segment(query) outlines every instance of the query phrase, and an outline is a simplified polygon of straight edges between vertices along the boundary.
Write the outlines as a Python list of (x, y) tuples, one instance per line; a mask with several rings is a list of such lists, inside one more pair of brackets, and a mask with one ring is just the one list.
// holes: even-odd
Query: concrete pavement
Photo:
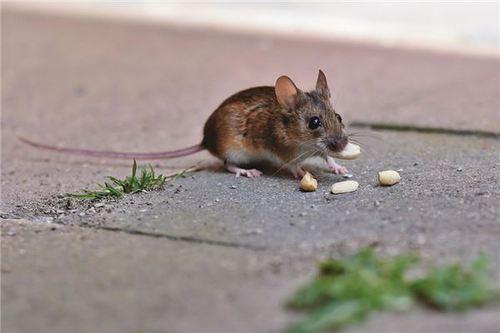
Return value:
[[(239, 179), (220, 171), (220, 164), (169, 184), (164, 190), (130, 196), (118, 201), (106, 201), (104, 207), (63, 197), (65, 193), (93, 187), (107, 175), (126, 176), (131, 163), (51, 154), (20, 145), (15, 136), (22, 134), (45, 142), (79, 147), (150, 151), (171, 149), (198, 142), (205, 117), (229, 94), (251, 85), (272, 84), (277, 76), (287, 72), (301, 87), (312, 87), (318, 67), (323, 68), (330, 78), (338, 111), (348, 120), (439, 127), (499, 133), (499, 59), (379, 48), (365, 45), (296, 40), (133, 24), (116, 24), (99, 21), (70, 19), (2, 11), (2, 218), (2, 255), (2, 328), (8, 332), (279, 332), (293, 317), (280, 306), (288, 294), (314, 272), (315, 262), (331, 254), (346, 254), (371, 243), (388, 255), (417, 249), (429, 261), (469, 260), (482, 251), (492, 254), (492, 275), (500, 282), (499, 175), (498, 138), (358, 130), (366, 152), (359, 160), (346, 163), (362, 186), (356, 193), (336, 197), (328, 193), (328, 186), (340, 177), (316, 171), (321, 185), (317, 193), (300, 193), (296, 181), (283, 174), (256, 180)], [(385, 314), (349, 331), (356, 332), (428, 332), (459, 331), (492, 332), (498, 327), (499, 309), (485, 309), (458, 316), (417, 310), (405, 315)], [(375, 186), (376, 170), (401, 169), (402, 183), (389, 189)], [(155, 163), (160, 172), (186, 167), (199, 161), (215, 163), (206, 153), (183, 159)]]

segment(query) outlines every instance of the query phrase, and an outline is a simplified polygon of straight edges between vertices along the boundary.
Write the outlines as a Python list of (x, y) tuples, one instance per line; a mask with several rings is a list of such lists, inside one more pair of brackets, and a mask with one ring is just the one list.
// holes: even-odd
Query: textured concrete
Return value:
[[(316, 261), (331, 254), (345, 254), (371, 244), (387, 255), (416, 249), (429, 261), (469, 260), (482, 251), (492, 254), (492, 277), (500, 281), (499, 176), (499, 139), (429, 134), (362, 131), (354, 128), (365, 150), (363, 157), (347, 164), (361, 185), (357, 192), (336, 197), (328, 193), (328, 186), (341, 178), (315, 170), (321, 185), (317, 193), (300, 193), (297, 182), (285, 174), (272, 175), (270, 170), (261, 180), (238, 179), (220, 170), (220, 164), (167, 185), (163, 190), (129, 196), (99, 204), (67, 199), (63, 194), (93, 187), (107, 175), (122, 177), (129, 173), (130, 161), (113, 161), (49, 154), (19, 144), (16, 134), (67, 146), (153, 151), (175, 148), (198, 142), (205, 117), (229, 94), (252, 85), (271, 84), (280, 73), (292, 75), (300, 86), (312, 87), (318, 67), (330, 74), (338, 109), (345, 119), (369, 122), (384, 122), (499, 132), (498, 59), (481, 58), (380, 48), (353, 44), (279, 39), (263, 36), (240, 36), (226, 33), (144, 25), (130, 25), (2, 12), (2, 216), (17, 220), (2, 220), (2, 328), (7, 332), (279, 332), (292, 317), (280, 306), (287, 295), (313, 272)], [(376, 317), (366, 325), (352, 328), (351, 332), (494, 332), (498, 325), (499, 309), (484, 309), (458, 316), (417, 310), (407, 315), (388, 314)], [(376, 170), (401, 169), (402, 183), (388, 189), (375, 186)], [(215, 162), (205, 153), (184, 159), (155, 163), (160, 172), (186, 167), (200, 161)]]
[[(276, 77), (285, 73), (294, 78), (299, 86), (312, 89), (318, 68), (323, 68), (329, 77), (337, 109), (346, 121), (380, 122), (500, 132), (499, 109), (500, 59), (459, 56), (379, 48), (355, 44), (286, 40), (263, 36), (244, 36), (196, 30), (181, 30), (175, 27), (115, 24), (88, 20), (78, 20), (2, 12), (2, 148), (4, 165), (2, 169), (4, 186), (3, 201), (4, 209), (25, 201), (27, 194), (56, 193), (78, 188), (82, 182), (70, 176), (78, 173), (93, 183), (100, 178), (97, 172), (116, 172), (117, 161), (103, 166), (99, 160), (42, 154), (20, 144), (16, 139), (16, 135), (23, 135), (50, 143), (81, 147), (145, 151), (172, 149), (200, 142), (203, 122), (222, 100), (238, 90), (256, 85), (273, 84)], [(190, 165), (192, 158), (161, 163), (162, 168)], [(59, 176), (42, 181), (54, 171)], [(35, 173), (39, 178), (23, 177)], [(51, 165), (44, 163), (47, 159), (55, 163)], [(43, 185), (43, 189), (37, 190), (35, 185)]]
[(111, 232), (67, 227), (53, 230), (48, 225), (34, 226), (28, 221), (2, 221), (2, 332), (16, 333), (41, 332), (118, 332), (126, 333), (155, 332), (276, 332), (285, 324), (286, 314), (281, 309), (281, 302), (299, 281), (294, 273), (290, 279), (285, 272), (278, 273), (284, 259), (267, 254), (196, 244), (178, 242)]
[[(166, 239), (50, 224), (36, 224), (23, 220), (5, 220), (1, 222), (2, 238), (2, 332), (30, 333), (39, 332), (67, 333), (110, 332), (130, 333), (149, 332), (153, 333), (176, 332), (233, 333), (278, 332), (294, 317), (281, 309), (284, 299), (314, 271), (314, 262), (330, 253), (348, 252), (363, 244), (339, 245), (323, 248), (319, 253), (304, 252), (297, 254), (247, 250), (166, 240)], [(472, 311), (462, 314), (443, 314), (415, 309), (409, 313), (375, 315), (365, 324), (346, 330), (353, 333), (382, 332), (401, 333), (401, 328), (410, 333), (472, 332), (493, 333), (497, 331), (500, 316), (497, 308)], [(405, 245), (393, 239), (392, 249), (404, 249)], [(382, 241), (382, 251), (388, 251), (387, 243)], [(440, 252), (429, 250), (434, 255)]]
[[(103, 209), (97, 214), (81, 217), (76, 212), (61, 219), (69, 224), (77, 218), (82, 223), (181, 237), (192, 237), (202, 240), (269, 248), (326, 245), (359, 237), (374, 240), (381, 236), (418, 242), (418, 238), (430, 234), (435, 235), (429, 241), (438, 242), (455, 237), (459, 239), (474, 236), (492, 238), (487, 243), (496, 248), (500, 229), (498, 223), (500, 194), (498, 187), (500, 168), (498, 161), (499, 141), (492, 139), (463, 138), (455, 136), (381, 132), (377, 134), (376, 146), (367, 150), (367, 156), (347, 164), (361, 186), (356, 193), (334, 196), (328, 191), (331, 184), (343, 178), (315, 169), (319, 182), (319, 190), (313, 193), (301, 192), (296, 181), (289, 175), (270, 176), (274, 171), (259, 179), (236, 178), (221, 170), (200, 172), (172, 184), (164, 191), (122, 201), (112, 213), (106, 213)], [(377, 171), (388, 169), (401, 169), (402, 182), (394, 187), (377, 187)], [(133, 205), (139, 206), (123, 215), (123, 210)]]
[[(314, 268), (314, 262), (327, 254), (353, 250), (358, 245), (323, 248), (320, 254), (306, 253), (297, 254), (256, 251), (182, 242), (120, 233), (36, 223), (23, 220), (4, 220), (1, 225), (2, 235), (2, 331), (20, 333), (43, 332), (65, 333), (70, 332), (80, 333), (96, 332), (147, 333), (180, 332), (229, 333), (280, 332), (284, 325), (295, 317), (282, 310), (282, 303), (292, 291), (309, 277)], [(415, 309), (409, 313), (375, 315), (365, 324), (346, 330), (353, 333), (380, 332), (401, 333), (401, 328), (410, 333), (472, 332), (493, 333), (497, 331), (500, 316), (498, 309), (493, 308), (459, 314), (443, 314)]]

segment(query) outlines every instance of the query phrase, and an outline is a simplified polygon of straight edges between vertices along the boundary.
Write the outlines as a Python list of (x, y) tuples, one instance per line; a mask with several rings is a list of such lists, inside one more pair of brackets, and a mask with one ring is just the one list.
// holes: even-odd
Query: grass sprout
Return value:
[(193, 172), (199, 169), (198, 167), (191, 167), (169, 175), (157, 175), (151, 165), (141, 168), (139, 175), (137, 163), (134, 159), (132, 167), (131, 174), (124, 179), (119, 179), (108, 175), (107, 180), (102, 184), (98, 184), (99, 189), (90, 191), (84, 189), (83, 193), (71, 193), (70, 196), (83, 199), (96, 200), (110, 197), (119, 198), (126, 194), (130, 194), (149, 191), (161, 188), (167, 181), (176, 180), (181, 177), (185, 177), (188, 173)]

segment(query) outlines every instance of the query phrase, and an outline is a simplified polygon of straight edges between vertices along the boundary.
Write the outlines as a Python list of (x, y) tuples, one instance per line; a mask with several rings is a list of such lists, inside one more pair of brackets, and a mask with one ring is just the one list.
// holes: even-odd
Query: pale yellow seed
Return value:
[(400, 182), (401, 178), (399, 173), (397, 171), (391, 170), (388, 170), (384, 171), (378, 172), (378, 176), (379, 184), (383, 186), (391, 186), (396, 184)]
[(301, 180), (300, 185), (300, 187), (301, 189), (306, 192), (312, 192), (317, 190), (318, 184), (316, 179), (308, 172), (307, 171)]
[(343, 151), (340, 152), (335, 154), (334, 156), (341, 159), (350, 160), (356, 159), (361, 153), (361, 151), (360, 146), (357, 145), (349, 142), (346, 146)]
[(336, 194), (341, 194), (346, 193), (353, 192), (357, 190), (359, 186), (359, 182), (352, 180), (348, 180), (346, 181), (338, 182), (333, 184), (331, 188), (331, 193)]

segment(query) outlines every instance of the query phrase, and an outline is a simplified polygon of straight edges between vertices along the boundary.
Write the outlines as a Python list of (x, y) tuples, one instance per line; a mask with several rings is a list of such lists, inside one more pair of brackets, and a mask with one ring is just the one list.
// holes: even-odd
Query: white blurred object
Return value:
[(40, 10), (70, 14), (98, 16), (107, 18), (172, 23), (194, 26), (205, 26), (235, 30), (264, 32), (290, 36), (329, 39), (343, 39), (374, 42), (385, 45), (426, 48), (484, 54), (500, 55), (500, 4), (496, 1), (479, 3), (400, 2), (360, 2), (316, 3), (312, 4), (295, 2), (285, 4), (272, 2), (268, 3), (249, 2), (241, 3), (232, 2), (213, 4), (200, 2), (196, 4), (136, 2), (130, 3), (90, 1), (76, 2), (37, 2), (8, 4), (19, 8)]

